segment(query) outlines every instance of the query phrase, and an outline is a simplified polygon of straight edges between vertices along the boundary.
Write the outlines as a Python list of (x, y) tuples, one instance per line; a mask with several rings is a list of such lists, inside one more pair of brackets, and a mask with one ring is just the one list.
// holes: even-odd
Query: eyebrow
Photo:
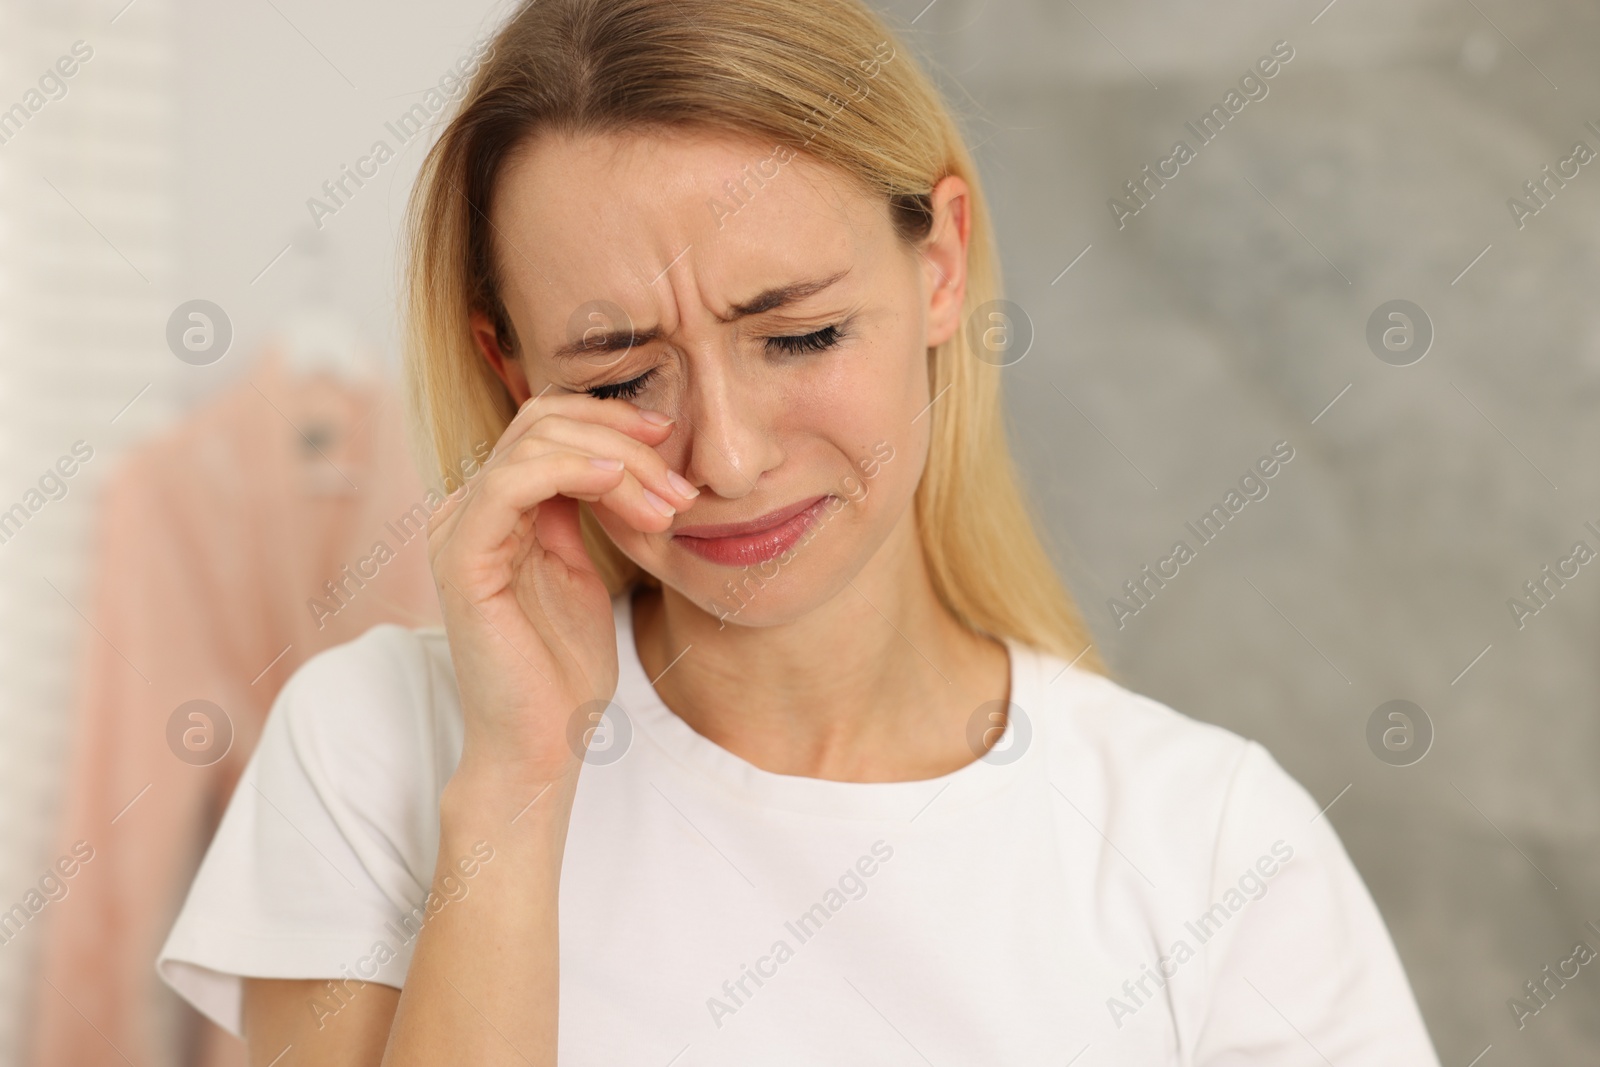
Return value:
[[(851, 272), (848, 267), (827, 277), (794, 283), (765, 290), (748, 301), (732, 305), (727, 316), (718, 316), (721, 322), (730, 323), (739, 319), (780, 309), (820, 293), (846, 277)], [(659, 339), (664, 333), (658, 325), (645, 330), (621, 330), (598, 334), (589, 334), (586, 338), (566, 343), (553, 351), (550, 356), (557, 361), (594, 353), (621, 351)]]

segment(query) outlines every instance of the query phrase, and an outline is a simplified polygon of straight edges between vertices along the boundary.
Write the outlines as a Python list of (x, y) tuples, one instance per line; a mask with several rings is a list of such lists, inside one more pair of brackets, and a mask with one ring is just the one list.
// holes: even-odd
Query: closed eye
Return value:
[[(832, 324), (806, 334), (775, 336), (766, 339), (767, 345), (787, 353), (801, 353), (822, 351), (836, 346), (844, 337), (842, 324)], [(589, 395), (604, 399), (613, 398), (633, 399), (646, 387), (655, 373), (654, 369), (624, 382), (607, 384), (590, 387), (585, 390)]]
[(841, 326), (834, 324), (804, 335), (776, 336), (767, 338), (767, 344), (786, 352), (812, 352), (824, 350), (835, 346), (842, 337)]
[(632, 399), (638, 395), (656, 372), (652, 369), (637, 377), (623, 382), (594, 386), (585, 390), (589, 395), (603, 399), (615, 398)]

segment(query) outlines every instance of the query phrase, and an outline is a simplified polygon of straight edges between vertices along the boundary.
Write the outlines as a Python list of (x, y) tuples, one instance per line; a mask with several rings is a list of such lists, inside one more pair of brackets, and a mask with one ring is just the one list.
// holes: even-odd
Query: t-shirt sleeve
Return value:
[(1277, 1067), (1437, 1067), (1438, 1061), (1395, 948), (1375, 904), (1328, 819), (1308, 793), (1257, 743), (1249, 742), (1234, 778), (1221, 823), (1211, 883), (1212, 912), (1198, 920), (1197, 932), (1205, 935), (1208, 1000), (1192, 1060), (1199, 1067), (1233, 1067), (1269, 1063)]
[(237, 1037), (241, 1035), (242, 977), (356, 979), (401, 987), (432, 877), (438, 839), (437, 798), (442, 767), (428, 700), (430, 670), (415, 632), (386, 623), (307, 660), (283, 686), (156, 962), (159, 977), (203, 1013)]

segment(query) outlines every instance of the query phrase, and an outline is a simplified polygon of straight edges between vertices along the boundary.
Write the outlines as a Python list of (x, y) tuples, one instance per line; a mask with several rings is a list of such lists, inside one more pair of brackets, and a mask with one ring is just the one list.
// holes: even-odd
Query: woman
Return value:
[(173, 986), (248, 1042), (255, 1062), (429, 1064), (1153, 1064), (1422, 1064), (1436, 1061), (1394, 950), (1370, 898), (1318, 806), (1259, 746), (1131, 693), (1106, 678), (1032, 528), (1005, 449), (990, 304), (999, 296), (987, 217), (970, 155), (924, 74), (857, 0), (536, 0), (511, 17), (425, 166), (412, 202), (410, 384), (440, 471), (492, 439), (492, 455), (460, 491), (430, 499), (429, 548), (444, 628), (379, 627), (306, 663), (286, 686), (159, 962)]

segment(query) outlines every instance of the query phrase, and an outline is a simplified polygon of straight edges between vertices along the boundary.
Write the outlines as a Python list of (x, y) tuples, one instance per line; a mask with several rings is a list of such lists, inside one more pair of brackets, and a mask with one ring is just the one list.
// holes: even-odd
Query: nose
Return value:
[(783, 446), (773, 426), (774, 403), (781, 404), (781, 399), (763, 395), (764, 374), (737, 366), (738, 356), (728, 347), (705, 345), (690, 362), (688, 391), (680, 412), (687, 434), (684, 476), (695, 485), (728, 499), (738, 499), (755, 491), (763, 474), (777, 467), (783, 460)]

